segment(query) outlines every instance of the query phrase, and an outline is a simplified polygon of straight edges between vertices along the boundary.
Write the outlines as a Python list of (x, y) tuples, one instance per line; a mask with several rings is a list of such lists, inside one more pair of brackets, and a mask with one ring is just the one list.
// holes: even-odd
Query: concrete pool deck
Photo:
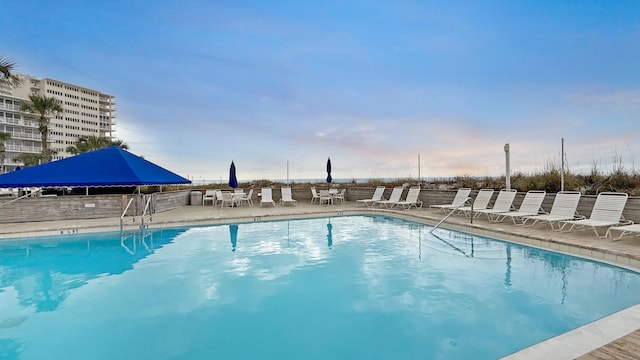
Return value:
[[(442, 224), (443, 228), (458, 230), (560, 252), (617, 265), (640, 272), (640, 240), (634, 236), (627, 236), (620, 241), (597, 238), (592, 229), (576, 230), (569, 233), (553, 232), (548, 225), (538, 225), (531, 227), (515, 226), (509, 219), (502, 223), (489, 222), (486, 217), (474, 219), (473, 223), (462, 215), (454, 215)], [(444, 217), (442, 211), (423, 209), (405, 210), (370, 208), (347, 203), (324, 206), (299, 203), (295, 206), (221, 208), (210, 206), (188, 206), (154, 215), (148, 224), (150, 228), (169, 227), (183, 225), (222, 224), (232, 222), (251, 222), (298, 218), (369, 214), (389, 215), (434, 225)], [(624, 353), (630, 347), (608, 345), (621, 338), (636, 339), (631, 334), (640, 330), (640, 305), (637, 305), (569, 332), (509, 355), (504, 359), (573, 359), (605, 349), (619, 355), (612, 358), (633, 358), (638, 353)], [(119, 230), (120, 218), (92, 219), (13, 223), (0, 225), (0, 239), (73, 233), (81, 233)], [(128, 222), (124, 226), (128, 229), (140, 227), (140, 217), (135, 217), (136, 222)]]

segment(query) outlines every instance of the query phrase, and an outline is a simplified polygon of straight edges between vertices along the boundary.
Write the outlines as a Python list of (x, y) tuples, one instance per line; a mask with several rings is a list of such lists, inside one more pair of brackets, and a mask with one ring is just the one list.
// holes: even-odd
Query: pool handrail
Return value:
[(429, 233), (433, 233), (434, 229), (435, 230), (445, 221), (461, 207), (468, 203), (469, 203), (470, 207), (470, 223), (473, 223), (473, 202), (471, 197), (466, 197), (466, 199), (450, 212), (446, 214), (444, 218), (439, 221), (433, 228), (429, 230)]
[[(136, 198), (131, 198), (129, 201), (122, 214), (120, 217), (120, 229), (121, 233), (123, 231), (124, 223), (124, 219), (129, 209), (129, 208), (135, 199)], [(135, 222), (135, 214), (131, 219), (132, 222)]]

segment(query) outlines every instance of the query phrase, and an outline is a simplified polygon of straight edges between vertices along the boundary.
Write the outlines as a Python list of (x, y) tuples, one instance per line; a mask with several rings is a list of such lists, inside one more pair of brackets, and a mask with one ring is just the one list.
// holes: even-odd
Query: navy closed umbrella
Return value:
[(331, 183), (332, 182), (331, 171), (331, 162), (330, 158), (328, 158), (326, 167), (327, 175), (326, 181), (327, 183)]
[(229, 181), (228, 185), (232, 188), (234, 188), (234, 189), (238, 187), (238, 183), (236, 175), (236, 170), (234, 162), (232, 161), (230, 168)]

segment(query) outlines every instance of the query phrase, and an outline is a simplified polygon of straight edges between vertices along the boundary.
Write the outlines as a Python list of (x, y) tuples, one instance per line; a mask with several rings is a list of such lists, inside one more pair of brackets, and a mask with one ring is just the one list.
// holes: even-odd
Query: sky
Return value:
[(194, 181), (226, 182), (231, 161), (235, 162), (239, 181), (326, 178), (325, 163), (331, 157), (333, 179), (504, 176), (508, 142), (511, 173), (536, 174), (562, 165), (561, 149), (564, 142), (566, 166), (572, 173), (638, 171), (640, 161), (640, 0), (570, 0), (326, 1), (217, 1), (115, 0), (111, 1), (29, 0), (0, 0), (0, 23), (3, 29), (0, 54), (17, 62), (16, 72), (80, 85), (117, 97), (115, 136), (128, 144), (130, 151)]

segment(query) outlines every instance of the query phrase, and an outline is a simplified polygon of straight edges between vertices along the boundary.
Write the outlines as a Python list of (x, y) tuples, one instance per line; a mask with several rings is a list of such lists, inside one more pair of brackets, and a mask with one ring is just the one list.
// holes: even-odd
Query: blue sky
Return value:
[(418, 153), (421, 177), (501, 175), (505, 169), (504, 143), (510, 143), (513, 172), (537, 173), (561, 164), (560, 147), (564, 137), (567, 165), (572, 172), (609, 171), (622, 166), (629, 171), (640, 167), (640, 0), (604, 1), (307, 1), (65, 1), (3, 0), (8, 11), (0, 12), (4, 33), (0, 53), (18, 62), (18, 72), (70, 82), (115, 96), (117, 103), (116, 135), (130, 145), (130, 151), (195, 181), (226, 179), (231, 159), (236, 162), (239, 180), (286, 178), (288, 161), (290, 178), (323, 178), (327, 156), (332, 158), (334, 178), (418, 177)]

